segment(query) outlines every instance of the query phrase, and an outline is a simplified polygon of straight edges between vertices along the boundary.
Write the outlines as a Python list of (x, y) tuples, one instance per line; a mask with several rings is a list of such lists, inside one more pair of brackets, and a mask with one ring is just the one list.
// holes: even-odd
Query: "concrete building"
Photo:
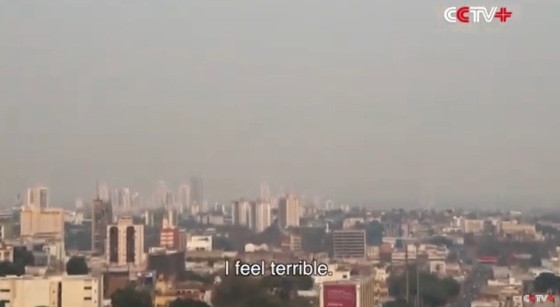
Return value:
[(121, 190), (119, 190), (118, 199), (118, 205), (119, 209), (123, 212), (128, 212), (131, 210), (131, 206), (132, 202), (131, 192), (129, 188), (124, 188)]
[(298, 198), (292, 195), (287, 196), (283, 197), (279, 200), (278, 210), (279, 208), (279, 225), (286, 228), (288, 227), (299, 226), (300, 208), (300, 202)]
[(187, 185), (181, 185), (178, 190), (178, 194), (179, 208), (180, 213), (188, 212), (190, 208), (191, 202), (191, 198), (190, 187)]
[(155, 272), (155, 275), (161, 277), (165, 278), (167, 280), (177, 280), (177, 278), (180, 278), (185, 271), (185, 251), (174, 251), (168, 250), (161, 248), (151, 248), (148, 254), (147, 259), (147, 267), (148, 271)]
[(240, 225), (245, 226), (252, 230), (256, 232), (261, 232), (271, 225), (271, 207), (269, 203), (265, 201), (261, 201), (249, 202), (244, 200), (240, 200), (233, 203), (232, 210), (232, 221), (234, 225)]
[(271, 224), (271, 207), (269, 202), (263, 200), (259, 200), (251, 204), (251, 215), (253, 219), (252, 226), (252, 230), (258, 233), (263, 231), (268, 228)]
[(212, 236), (192, 235), (188, 235), (186, 247), (187, 251), (212, 251)]
[[(160, 247), (170, 250), (185, 251), (186, 247), (186, 238), (187, 240), (186, 232), (170, 223), (168, 218), (164, 218), (163, 222), (163, 226), (160, 233)], [(170, 211), (170, 216), (172, 215)]]
[(128, 265), (139, 266), (144, 262), (144, 225), (138, 224), (134, 224), (131, 217), (123, 217), (118, 219), (117, 224), (107, 226), (107, 237), (106, 256), (107, 260), (110, 265), (124, 266)]
[(358, 224), (363, 224), (365, 223), (365, 219), (361, 217), (348, 217), (343, 220), (343, 229), (349, 229), (353, 228)]
[(64, 221), (65, 215), (63, 209), (53, 208), (43, 208), (32, 206), (27, 206), (22, 208), (20, 219), (20, 235), (23, 237), (34, 237), (49, 238), (61, 240), (64, 238)]
[(180, 298), (203, 302), (207, 304), (211, 304), (212, 292), (210, 288), (197, 283), (180, 283), (167, 281), (161, 278), (156, 281), (153, 302), (154, 307), (165, 307), (175, 300)]
[(347, 258), (366, 258), (366, 234), (365, 230), (336, 230), (333, 234), (333, 254), (334, 258), (342, 259)]
[(24, 276), (20, 277), (10, 276), (0, 278), (0, 299), (6, 306), (15, 307), (35, 307), (39, 306), (68, 307), (98, 307), (102, 306), (102, 293), (103, 291), (102, 280), (88, 275), (82, 276), (61, 276), (39, 277)]
[(6, 211), (0, 212), (0, 240), (7, 240), (12, 239), (16, 236), (14, 229), (15, 231), (14, 215), (12, 211), (10, 210), (11, 211)]
[(461, 223), (461, 226), (463, 233), (470, 233), (479, 234), (483, 232), (484, 230), (484, 220), (478, 219), (463, 219)]
[(0, 262), (6, 261), (13, 262), (14, 248), (14, 246), (10, 244), (8, 244), (2, 241), (0, 241)]
[(375, 280), (370, 277), (366, 278), (360, 278), (338, 281), (327, 281), (322, 283), (320, 287), (319, 300), (319, 306), (322, 307), (338, 306), (351, 307), (368, 307), (375, 306)]
[(49, 188), (43, 187), (36, 187), (32, 188), (28, 188), (26, 195), (26, 200), (25, 205), (29, 207), (34, 207), (44, 209), (48, 207), (49, 206), (48, 189)]
[(107, 235), (107, 226), (113, 222), (113, 213), (111, 201), (104, 201), (99, 197), (94, 199), (92, 207), (92, 221), (91, 225), (92, 229), (92, 252), (99, 255), (104, 254), (105, 250)]
[(198, 207), (202, 206), (204, 201), (204, 193), (203, 182), (202, 178), (198, 177), (191, 177), (190, 182), (190, 187), (191, 205)]
[(234, 225), (247, 226), (245, 227), (251, 228), (253, 227), (252, 223), (253, 219), (251, 207), (251, 203), (244, 200), (234, 201), (232, 208), (232, 220)]

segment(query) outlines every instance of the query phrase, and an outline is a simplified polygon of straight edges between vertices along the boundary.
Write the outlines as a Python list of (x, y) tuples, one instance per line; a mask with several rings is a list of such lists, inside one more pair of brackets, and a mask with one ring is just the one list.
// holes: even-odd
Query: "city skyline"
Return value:
[(193, 1), (130, 2), (112, 5), (103, 2), (62, 0), (41, 2), (3, 1), (0, 6), (0, 115), (0, 203), (7, 206), (28, 187), (42, 184), (50, 188), (53, 204), (72, 204), (77, 197), (89, 200), (96, 179), (148, 193), (160, 177), (175, 185), (194, 176), (204, 178), (204, 197), (224, 201), (256, 194), (262, 181), (307, 195), (322, 195), (339, 202), (365, 204), (378, 202), (410, 205), (422, 202), (440, 204), (494, 204), (544, 206), (556, 205), (560, 199), (560, 148), (555, 141), (560, 138), (558, 73), (560, 45), (556, 40), (558, 2), (512, 0), (507, 6), (515, 15), (505, 23), (463, 25), (445, 23), (442, 13), (449, 4), (438, 0), (415, 2), (332, 1), (264, 3), (251, 0), (238, 0), (235, 5)]

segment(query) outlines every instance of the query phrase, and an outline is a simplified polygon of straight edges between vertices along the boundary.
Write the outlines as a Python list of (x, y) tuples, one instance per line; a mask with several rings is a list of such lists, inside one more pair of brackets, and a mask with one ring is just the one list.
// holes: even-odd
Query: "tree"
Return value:
[(458, 255), (456, 251), (450, 251), (446, 259), (447, 262), (457, 262), (459, 260)]
[[(419, 281), (420, 297), (425, 306), (442, 306), (452, 301), (460, 292), (460, 286), (458, 282), (451, 278), (440, 279), (436, 275), (426, 272), (419, 272)], [(404, 274), (397, 276), (391, 276), (389, 283), (389, 294), (399, 299), (405, 299), (406, 287), (406, 281)], [(410, 294), (412, 297), (416, 296), (416, 278), (409, 278), (409, 286)], [(416, 271), (413, 265), (407, 269), (409, 269), (409, 276), (415, 276)], [(401, 305), (393, 305), (396, 306), (403, 306)]]
[(467, 233), (465, 234), (464, 235), (464, 244), (467, 246), (475, 246), (476, 244), (476, 238), (474, 234), (472, 233)]
[(112, 306), (117, 307), (152, 307), (152, 300), (150, 295), (148, 292), (136, 290), (133, 284), (126, 285), (126, 287), (116, 290), (111, 297)]
[(535, 253), (533, 253), (529, 261), (530, 266), (534, 267), (538, 267), (542, 266), (542, 262), (540, 257)]
[(170, 303), (168, 307), (210, 307), (209, 305), (204, 302), (192, 300), (193, 299), (186, 299), (178, 298)]
[(263, 290), (259, 280), (253, 277), (229, 276), (225, 276), (219, 286), (217, 287), (213, 296), (213, 305), (218, 307), (225, 306), (234, 306), (245, 302), (251, 298), (267, 294)]
[(535, 280), (533, 285), (535, 292), (540, 293), (544, 293), (550, 291), (548, 290), (552, 290), (556, 291), (560, 289), (560, 277), (559, 277), (552, 273), (544, 272), (546, 273), (541, 273)]
[(74, 256), (70, 258), (66, 264), (66, 271), (68, 275), (85, 275), (89, 273), (89, 269), (87, 265), (86, 261), (84, 257)]
[(283, 307), (287, 306), (294, 307), (311, 307), (310, 301), (295, 296), (296, 291), (309, 286), (308, 276), (299, 276), (281, 277), (277, 276), (255, 277), (225, 276), (223, 280), (216, 289), (213, 298), (213, 305), (217, 307), (246, 307), (250, 306), (275, 307)]
[(461, 288), (460, 284), (454, 279), (450, 277), (448, 277), (441, 280), (441, 284), (444, 290), (449, 297), (456, 297), (460, 294)]
[(453, 245), (453, 241), (450, 239), (444, 236), (434, 236), (429, 239), (430, 243), (436, 245), (441, 246), (445, 246), (448, 248), (452, 246)]
[(13, 275), (20, 276), (24, 274), (25, 272), (25, 266), (22, 265), (18, 263), (14, 263), (7, 261), (4, 261), (0, 262), (0, 277), (3, 277), (9, 275)]
[(509, 259), (506, 255), (502, 255), (498, 257), (497, 264), (499, 266), (509, 266), (510, 262), (509, 263)]
[(292, 277), (292, 279), (295, 283), (298, 290), (309, 290), (313, 287), (314, 283), (314, 281), (312, 277), (307, 275), (304, 275), (300, 276), (296, 276)]
[(13, 258), (13, 262), (24, 267), (29, 266), (34, 264), (34, 257), (32, 252), (28, 251), (26, 247), (16, 247), (15, 249), (14, 247)]

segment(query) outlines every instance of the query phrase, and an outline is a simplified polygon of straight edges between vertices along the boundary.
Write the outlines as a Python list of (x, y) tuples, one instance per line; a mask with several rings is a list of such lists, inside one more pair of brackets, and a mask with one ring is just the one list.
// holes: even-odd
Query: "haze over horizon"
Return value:
[(274, 192), (280, 187), (312, 197), (316, 195), (342, 202), (359, 203), (378, 201), (415, 204), (427, 195), (438, 203), (494, 203), (498, 195), (502, 204), (554, 205), (560, 201), (560, 100), (560, 42), (554, 39), (560, 26), (558, 1), (513, 1), (478, 4), (511, 6), (515, 15), (505, 24), (467, 26), (468, 32), (457, 29), (460, 25), (442, 24), (441, 8), (457, 4), (452, 1), (276, 1), (239, 0), (226, 2), (164, 0), (160, 1), (108, 1), (78, 0), (28, 1), (0, 1), (0, 199), (0, 204), (9, 204), (28, 187), (42, 184), (50, 187), (53, 205), (93, 197), (97, 178), (115, 187), (129, 187), (147, 195), (162, 178), (174, 188), (194, 175), (202, 176), (208, 199), (224, 201), (257, 195), (260, 183), (267, 182)]

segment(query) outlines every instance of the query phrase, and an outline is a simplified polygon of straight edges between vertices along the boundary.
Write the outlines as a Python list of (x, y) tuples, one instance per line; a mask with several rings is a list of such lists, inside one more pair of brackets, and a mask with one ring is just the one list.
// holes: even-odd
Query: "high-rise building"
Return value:
[(131, 265), (138, 266), (142, 264), (144, 260), (144, 225), (134, 223), (131, 217), (120, 217), (116, 224), (110, 225), (107, 228), (107, 249), (106, 258), (110, 265), (115, 265), (120, 266)]
[(251, 203), (251, 216), (253, 220), (251, 224), (252, 224), (252, 229), (256, 232), (261, 232), (268, 228), (271, 224), (271, 207), (269, 202), (262, 200)]
[(179, 188), (178, 194), (179, 208), (180, 212), (182, 213), (189, 210), (190, 209), (191, 199), (190, 187), (187, 185), (181, 185)]
[(172, 207), (174, 204), (174, 196), (172, 192), (170, 191), (168, 191), (165, 196), (165, 207), (168, 208), (172, 208)]
[(159, 180), (157, 188), (155, 192), (154, 191), (154, 196), (153, 203), (154, 207), (164, 207), (166, 204), (168, 190), (167, 186), (163, 180)]
[(281, 198), (278, 205), (279, 213), (278, 211), (279, 217), (279, 225), (286, 228), (288, 227), (299, 226), (300, 204), (299, 199), (292, 195), (288, 195)]
[(120, 190), (116, 189), (112, 191), (111, 196), (111, 201), (114, 212), (119, 212), (117, 211), (121, 208), (122, 200), (122, 195)]
[(260, 199), (262, 200), (269, 201), (271, 197), (270, 192), (270, 187), (266, 184), (262, 183), (260, 189)]
[(20, 236), (25, 237), (34, 237), (49, 238), (57, 240), (62, 240), (64, 237), (64, 210), (57, 208), (49, 208), (43, 209), (33, 206), (23, 207), (21, 212), (20, 221)]
[(342, 259), (347, 258), (365, 258), (366, 254), (366, 234), (365, 230), (336, 230), (333, 234), (333, 254), (334, 258)]
[(176, 227), (173, 222), (173, 213), (170, 209), (167, 217), (164, 217), (163, 222), (162, 228), (160, 232), (160, 247), (170, 250), (184, 251), (186, 247), (186, 241), (187, 239), (186, 232)]
[(202, 178), (198, 177), (191, 177), (190, 181), (191, 195), (191, 204), (199, 207), (203, 205), (204, 201), (204, 195), (203, 182)]
[(27, 190), (26, 201), (26, 206), (30, 207), (43, 208), (43, 209), (48, 207), (49, 205), (48, 188), (44, 187), (33, 187), (35, 188), (30, 188)]
[(131, 207), (135, 208), (136, 209), (140, 208), (142, 205), (142, 199), (139, 193), (137, 192), (135, 192), (133, 196), (131, 198)]
[(240, 225), (245, 226), (249, 228), (253, 227), (252, 223), (253, 221), (251, 206), (250, 202), (243, 200), (234, 202), (232, 210), (233, 225)]
[(99, 198), (95, 198), (93, 202), (92, 209), (92, 221), (91, 225), (92, 229), (92, 252), (99, 254), (103, 254), (105, 250), (107, 235), (107, 226), (113, 223), (113, 214), (112, 205), (110, 201), (106, 201)]
[(327, 200), (325, 203), (325, 210), (329, 211), (330, 210), (334, 210), (334, 202), (331, 200)]
[(131, 209), (131, 205), (132, 201), (130, 189), (129, 188), (125, 188), (121, 190), (121, 194), (120, 205), (122, 209), (126, 211)]
[(104, 202), (109, 202), (111, 199), (111, 197), (109, 189), (106, 183), (102, 183), (97, 185), (97, 194), (98, 198)]

